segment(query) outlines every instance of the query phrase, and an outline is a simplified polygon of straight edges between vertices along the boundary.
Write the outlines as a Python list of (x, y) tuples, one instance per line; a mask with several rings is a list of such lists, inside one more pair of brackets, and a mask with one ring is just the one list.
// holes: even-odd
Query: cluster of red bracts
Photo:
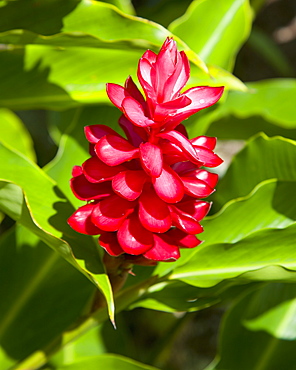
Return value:
[(220, 97), (223, 91), (222, 87), (196, 87), (180, 93), (189, 78), (189, 62), (184, 52), (177, 52), (175, 41), (167, 38), (158, 55), (148, 50), (139, 61), (138, 77), (145, 94), (146, 100), (129, 76), (124, 87), (114, 84), (107, 84), (107, 92), (110, 99), (123, 113), (119, 121), (127, 140), (106, 125), (94, 125), (85, 127), (85, 135), (90, 144), (90, 157), (80, 166), (74, 167), (70, 186), (76, 198), (89, 202), (77, 210), (68, 220), (70, 226), (78, 232), (90, 235), (100, 235), (99, 244), (112, 256), (124, 255), (127, 260), (137, 264), (154, 264), (158, 261), (174, 261), (180, 257), (180, 248), (193, 248), (201, 243), (195, 236), (203, 231), (200, 221), (209, 212), (210, 204), (203, 200), (213, 192), (218, 179), (217, 175), (208, 171), (203, 167), (216, 167), (223, 161), (213, 152), (217, 139), (203, 136), (189, 140), (185, 127), (180, 123), (194, 113), (215, 103)]

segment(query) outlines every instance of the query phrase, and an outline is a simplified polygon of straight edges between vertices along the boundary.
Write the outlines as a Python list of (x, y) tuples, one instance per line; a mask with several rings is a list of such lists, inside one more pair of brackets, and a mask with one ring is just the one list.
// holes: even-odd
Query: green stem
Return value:
[[(42, 350), (38, 350), (22, 361), (13, 368), (13, 370), (36, 370), (47, 363), (50, 356), (69, 343), (80, 337), (87, 332), (108, 319), (108, 313), (106, 307), (101, 307), (92, 316), (87, 319), (78, 327), (73, 330), (63, 333), (61, 337), (55, 339), (52, 343)], [(134, 302), (144, 294), (146, 293), (149, 287), (157, 282), (157, 275), (147, 280), (129, 288), (123, 290), (118, 293), (115, 300), (116, 307), (116, 311), (120, 312)]]

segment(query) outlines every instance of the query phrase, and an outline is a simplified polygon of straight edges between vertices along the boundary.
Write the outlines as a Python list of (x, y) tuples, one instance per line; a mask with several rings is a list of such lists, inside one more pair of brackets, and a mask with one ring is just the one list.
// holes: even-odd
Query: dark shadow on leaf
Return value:
[(1, 6), (0, 11), (0, 32), (2, 32), (14, 29), (24, 29), (44, 35), (50, 35), (61, 32), (63, 25), (63, 18), (73, 11), (80, 2), (80, 0), (68, 0), (64, 1), (56, 0), (24, 0), (20, 1), (7, 1), (6, 4)]
[(290, 181), (278, 181), (274, 194), (272, 204), (273, 208), (279, 213), (284, 215), (292, 220), (296, 221), (296, 204), (294, 200), (293, 202), (293, 197), (295, 193), (296, 189), (296, 182)]
[[(65, 240), (69, 244), (76, 259), (83, 260), (87, 269), (91, 272), (95, 274), (100, 274), (104, 273), (103, 265), (102, 264), (98, 245), (91, 236), (81, 234), (75, 231), (68, 225), (67, 220), (76, 209), (68, 202), (64, 202), (60, 201), (53, 204), (53, 208), (55, 209), (56, 213), (50, 217), (48, 221), (54, 228), (62, 233), (61, 239)], [(54, 188), (57, 195), (61, 198), (66, 200), (65, 196), (63, 195), (57, 187)]]
[[(28, 58), (26, 49), (15, 49), (13, 50), (5, 50), (1, 51), (1, 62), (3, 67), (0, 71), (0, 78), (2, 82), (2, 88), (0, 92), (0, 100), (2, 104), (9, 108), (15, 109), (42, 108), (57, 108), (59, 107), (64, 108), (78, 105), (65, 90), (59, 86), (50, 82), (50, 68), (44, 66), (44, 62), (41, 58), (28, 70)], [(61, 49), (59, 52), (63, 52)]]

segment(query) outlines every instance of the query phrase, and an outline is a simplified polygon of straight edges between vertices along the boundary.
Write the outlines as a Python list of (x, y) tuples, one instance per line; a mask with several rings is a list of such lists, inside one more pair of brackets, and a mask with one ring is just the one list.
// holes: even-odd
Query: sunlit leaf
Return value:
[(262, 289), (250, 292), (244, 295), (235, 303), (227, 314), (223, 323), (220, 336), (219, 355), (220, 360), (217, 365), (208, 369), (225, 369), (234, 370), (238, 369), (247, 370), (251, 369), (258, 370), (265, 370), (290, 369), (295, 359), (294, 349), (295, 345), (295, 299), (296, 289), (295, 284), (270, 284)]
[(295, 138), (296, 123), (295, 119), (296, 113), (296, 108), (293, 102), (293, 98), (296, 92), (296, 79), (272, 79), (246, 84), (248, 90), (244, 92), (230, 91), (221, 105), (217, 106), (215, 110), (201, 117), (197, 115), (190, 123), (188, 127), (192, 136), (196, 133), (209, 135), (224, 139), (247, 139), (251, 136), (261, 131), (265, 132), (269, 135), (280, 135)]
[[(54, 109), (64, 109), (86, 104), (91, 104), (107, 100), (105, 89), (106, 82), (123, 84), (128, 75), (135, 77), (138, 60), (147, 48), (157, 51), (167, 37), (174, 35), (159, 24), (123, 13), (110, 4), (87, 0), (71, 0), (67, 6), (63, 5), (58, 13), (48, 2), (36, 5), (34, 0), (29, 0), (25, 3), (27, 7), (22, 14), (18, 2), (12, 2), (0, 8), (0, 17), (5, 17), (0, 30), (7, 31), (0, 34), (0, 43), (4, 44), (0, 54), (2, 66), (0, 101), (2, 105), (15, 109), (41, 108)], [(216, 67), (211, 67), (210, 75), (204, 62), (182, 40), (175, 36), (179, 49), (185, 50), (193, 66), (188, 89), (196, 84), (223, 85), (231, 89), (245, 90), (244, 84), (232, 75)], [(52, 14), (52, 23), (48, 24), (39, 13), (43, 14), (46, 10), (48, 18)], [(29, 18), (18, 24), (20, 14)], [(31, 22), (32, 17), (36, 17), (35, 22)], [(55, 5), (61, 0), (55, 0)]]
[(104, 2), (112, 4), (122, 11), (128, 14), (132, 14), (131, 15), (135, 14), (135, 11), (131, 0), (105, 0)]
[(26, 128), (20, 119), (14, 113), (7, 109), (1, 107), (0, 112), (1, 135), (0, 140), (7, 145), (13, 148), (27, 157), (33, 161), (36, 161), (36, 156), (33, 148), (33, 144), (32, 139)]
[[(296, 257), (294, 249), (294, 240), (296, 229), (295, 225), (283, 229), (270, 229), (254, 233), (244, 239), (234, 243), (213, 244), (201, 249), (184, 265), (176, 268), (171, 276), (172, 279), (178, 279), (190, 284), (202, 287), (212, 286), (225, 279), (237, 277), (247, 272), (258, 270), (270, 266), (281, 266), (290, 270), (296, 271)], [(264, 269), (260, 277), (260, 271), (257, 271), (257, 280), (264, 279)], [(273, 275), (273, 280), (280, 280), (275, 271)], [(296, 280), (296, 273), (293, 279)]]
[(90, 357), (70, 364), (62, 366), (57, 368), (57, 370), (68, 370), (66, 369), (77, 370), (85, 369), (92, 370), (97, 370), (98, 366), (102, 367), (106, 370), (113, 370), (116, 368), (123, 370), (156, 370), (156, 368), (152, 367), (122, 356), (109, 354), (107, 355), (103, 355)]
[[(278, 182), (274, 180), (262, 182), (248, 197), (229, 202), (221, 212), (214, 216), (205, 220), (204, 225), (205, 231), (203, 235), (205, 242), (199, 247), (181, 252), (182, 256), (178, 261), (169, 266), (162, 264), (156, 269), (155, 273), (165, 274), (173, 270), (171, 278), (176, 279), (198, 286), (211, 286), (222, 280), (239, 276), (245, 273), (271, 266), (282, 266), (294, 270), (296, 266), (296, 258), (293, 253), (293, 241), (289, 240), (295, 231), (296, 205), (291, 201), (295, 188), (295, 182)], [(295, 275), (287, 276), (280, 270), (273, 269), (265, 278), (272, 279), (293, 279)], [(261, 280), (265, 272), (260, 270), (253, 276), (249, 275), (244, 278)], [(236, 220), (243, 220), (239, 224)], [(291, 267), (288, 261), (292, 263)]]
[(214, 198), (222, 204), (226, 203), (228, 200), (247, 195), (258, 183), (266, 179), (276, 178), (285, 181), (296, 181), (296, 169), (295, 165), (296, 157), (296, 142), (291, 140), (280, 137), (268, 138), (266, 135), (262, 134), (256, 136), (249, 141), (242, 151), (235, 156), (226, 174), (217, 187), (217, 192)]
[(184, 15), (180, 18), (174, 21), (169, 27), (172, 32), (184, 40), (206, 63), (216, 65), (231, 71), (237, 51), (250, 33), (252, 17), (249, 2), (245, 0), (216, 0), (214, 5), (212, 0), (204, 0), (202, 1), (193, 1)]
[(67, 218), (73, 213), (74, 208), (63, 194), (58, 188), (55, 182), (50, 178), (37, 166), (1, 144), (0, 149), (0, 155), (2, 160), (0, 165), (1, 181), (0, 203), (1, 209), (11, 217), (28, 228), (34, 233), (44, 242), (50, 246), (77, 269), (92, 281), (104, 294), (108, 302), (111, 318), (113, 318), (114, 310), (111, 286), (102, 264), (97, 246), (92, 238), (80, 234), (73, 231), (67, 224)]
[(220, 299), (214, 293), (207, 292), (203, 292), (195, 287), (179, 282), (166, 282), (153, 285), (141, 299), (133, 303), (129, 308), (132, 309), (138, 307), (148, 308), (150, 309), (167, 312), (179, 312), (184, 311), (191, 312), (206, 308), (220, 301)]

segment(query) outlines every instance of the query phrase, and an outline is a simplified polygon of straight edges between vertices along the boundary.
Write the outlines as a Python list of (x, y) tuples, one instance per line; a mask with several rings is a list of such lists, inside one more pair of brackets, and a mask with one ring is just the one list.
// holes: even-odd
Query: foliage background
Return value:
[[(295, 368), (296, 308), (295, 196), (296, 162), (295, 2), (287, 0), (269, 1), (226, 0), (180, 1), (175, 0), (141, 1), (116, 0), (103, 2), (84, 0), (11, 0), (0, 2), (0, 125), (1, 129), (0, 178), (1, 237), (0, 242), (0, 370), (44, 367), (48, 369), (127, 369), (174, 369), (274, 370)], [(220, 169), (221, 180), (213, 197), (212, 215), (205, 220), (202, 248), (183, 252), (180, 260), (170, 264), (161, 263), (156, 268), (134, 267), (135, 277), (130, 276), (124, 289), (115, 298), (117, 331), (112, 327), (105, 308), (92, 313), (92, 303), (98, 287), (105, 296), (111, 321), (114, 314), (114, 300), (96, 241), (71, 231), (64, 221), (80, 203), (71, 194), (68, 184), (72, 166), (83, 162), (88, 155), (82, 126), (103, 123), (117, 129), (118, 111), (107, 102), (105, 82), (123, 83), (128, 74), (135, 76), (137, 61), (147, 47), (156, 51), (171, 32), (190, 58), (192, 70), (190, 85), (226, 85), (227, 92), (220, 104), (197, 114), (185, 122), (191, 137), (203, 134), (219, 137), (220, 152), (228, 164)]]

